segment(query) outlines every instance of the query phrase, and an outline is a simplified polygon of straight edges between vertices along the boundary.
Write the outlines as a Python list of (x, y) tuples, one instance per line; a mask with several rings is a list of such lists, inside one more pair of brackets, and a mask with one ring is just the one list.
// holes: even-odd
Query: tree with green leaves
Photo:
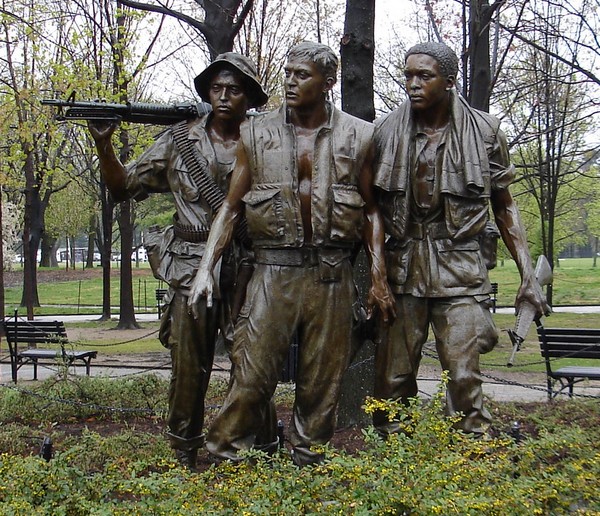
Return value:
[(64, 178), (58, 174), (60, 167), (55, 158), (60, 147), (64, 142), (57, 133), (57, 129), (48, 116), (40, 109), (39, 100), (44, 93), (54, 91), (53, 73), (56, 69), (65, 66), (65, 56), (61, 45), (64, 35), (64, 27), (56, 13), (55, 4), (51, 1), (35, 4), (13, 0), (4, 0), (0, 22), (3, 38), (0, 78), (2, 86), (1, 106), (9, 129), (6, 133), (5, 144), (8, 148), (3, 168), (24, 196), (23, 249), (24, 265), (24, 284), (22, 306), (26, 306), (28, 318), (33, 316), (33, 307), (39, 305), (37, 286), (37, 252), (44, 233), (44, 214), (52, 194), (64, 186)]

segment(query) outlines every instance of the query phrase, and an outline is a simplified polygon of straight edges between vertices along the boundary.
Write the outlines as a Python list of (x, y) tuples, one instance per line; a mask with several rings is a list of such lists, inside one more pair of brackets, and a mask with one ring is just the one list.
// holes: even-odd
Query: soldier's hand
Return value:
[(373, 281), (367, 299), (367, 320), (374, 316), (373, 315), (376, 308), (380, 311), (382, 320), (386, 324), (391, 322), (396, 318), (395, 299), (388, 284), (384, 279), (380, 281)]
[(92, 136), (96, 142), (102, 142), (110, 139), (112, 135), (118, 126), (118, 122), (110, 121), (106, 121), (96, 120), (94, 121), (88, 121), (87, 125), (90, 132)]
[(205, 269), (199, 267), (193, 282), (188, 299), (188, 311), (197, 319), (199, 315), (198, 309), (199, 303), (202, 298), (206, 298), (206, 304), (207, 308), (211, 308), (213, 303), (213, 293), (214, 287), (212, 273)]
[(518, 313), (519, 308), (524, 303), (528, 303), (534, 308), (537, 317), (550, 315), (551, 309), (547, 302), (546, 298), (538, 282), (533, 278), (530, 280), (524, 279), (521, 284), (516, 298), (515, 305)]

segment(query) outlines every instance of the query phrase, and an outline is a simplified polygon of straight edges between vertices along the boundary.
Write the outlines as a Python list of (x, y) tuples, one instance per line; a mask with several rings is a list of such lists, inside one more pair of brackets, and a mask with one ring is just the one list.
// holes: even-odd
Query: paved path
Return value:
[[(484, 370), (484, 394), (497, 401), (542, 401), (547, 400), (545, 374), (512, 373), (507, 371), (500, 372)], [(145, 374), (151, 371), (168, 379), (170, 372), (170, 360), (166, 353), (137, 356), (136, 363), (139, 367), (133, 367), (117, 359), (100, 357), (92, 362), (91, 375), (95, 376), (116, 377)], [(423, 366), (419, 379), (419, 386), (422, 396), (429, 397), (435, 392), (439, 383), (439, 368)], [(38, 316), (35, 320), (51, 320), (58, 319), (68, 322), (82, 322), (95, 320), (98, 316), (82, 315), (59, 315), (55, 316)], [(600, 313), (600, 306), (571, 306), (567, 307), (555, 307), (554, 312), (589, 313)], [(593, 382), (588, 385), (580, 384), (576, 386), (575, 393), (580, 395), (600, 397), (600, 386)], [(25, 365), (19, 371), (19, 384), (27, 385), (32, 377), (32, 366)], [(229, 368), (229, 361), (224, 358), (217, 361), (215, 374), (227, 376)], [(0, 366), (0, 383), (10, 382), (10, 365), (3, 362)], [(144, 313), (135, 315), (139, 322), (157, 322), (156, 313)], [(55, 374), (55, 368), (39, 366), (38, 371), (39, 378), (43, 379)], [(85, 368), (78, 366), (72, 366), (71, 373), (79, 375), (85, 374)], [(498, 308), (496, 313), (515, 313), (513, 308)], [(119, 316), (113, 316), (113, 320), (117, 321)], [(2, 356), (6, 355), (3, 345)]]
[[(547, 400), (545, 374), (508, 373), (484, 370), (484, 394), (495, 401), (522, 401), (527, 402)], [(165, 378), (170, 376), (170, 362), (167, 354), (159, 357), (155, 355), (144, 359), (136, 360), (137, 367), (133, 367), (131, 363), (125, 364), (119, 360), (108, 359), (92, 361), (91, 376), (115, 378), (153, 373)], [(419, 378), (420, 395), (426, 398), (433, 396), (439, 385), (439, 368), (422, 366)], [(600, 387), (597, 383), (588, 385), (580, 384), (576, 386), (575, 391), (577, 395), (593, 396), (600, 398)], [(229, 373), (229, 362), (227, 358), (221, 357), (216, 360), (213, 375), (227, 378)], [(19, 371), (19, 386), (31, 385), (33, 374), (31, 365), (24, 365)], [(56, 373), (56, 367), (38, 366), (38, 376), (40, 380), (50, 377)], [(0, 383), (10, 383), (10, 365), (3, 362), (0, 366)], [(71, 374), (85, 375), (85, 367), (73, 366), (69, 369)]]

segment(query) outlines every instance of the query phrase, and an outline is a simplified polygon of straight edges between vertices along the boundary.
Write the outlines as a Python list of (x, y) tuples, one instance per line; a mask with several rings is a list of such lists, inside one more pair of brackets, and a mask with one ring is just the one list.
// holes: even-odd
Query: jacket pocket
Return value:
[(365, 203), (356, 186), (344, 184), (332, 184), (332, 209), (330, 237), (332, 241), (354, 243), (362, 240), (362, 230), (364, 223), (364, 207)]
[(258, 190), (254, 189), (247, 193), (242, 199), (245, 204), (245, 214), (248, 225), (249, 233), (251, 238), (258, 241), (268, 239), (281, 239), (285, 234), (285, 222), (283, 212), (281, 189), (278, 187), (271, 187)]
[(399, 240), (403, 238), (406, 231), (408, 215), (407, 196), (402, 192), (388, 192), (380, 189), (377, 190), (378, 200), (378, 204), (383, 221), (386, 233), (394, 238)]
[(195, 181), (190, 173), (185, 169), (176, 169), (176, 174), (179, 185), (179, 192), (181, 196), (184, 200), (188, 202), (193, 203), (198, 201), (200, 197), (200, 192), (198, 187)]
[(487, 273), (480, 250), (478, 241), (474, 239), (458, 242), (447, 239), (433, 240), (438, 256), (438, 264), (441, 284), (446, 287), (473, 287), (481, 285), (485, 280)]
[(337, 249), (333, 250), (322, 249), (319, 253), (319, 276), (321, 282), (337, 282), (342, 279), (343, 267), (345, 267), (348, 261), (349, 252), (345, 252)]

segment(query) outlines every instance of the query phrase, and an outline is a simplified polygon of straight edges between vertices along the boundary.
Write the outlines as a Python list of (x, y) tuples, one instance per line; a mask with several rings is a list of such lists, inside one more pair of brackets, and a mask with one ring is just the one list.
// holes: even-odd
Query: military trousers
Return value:
[[(396, 305), (397, 317), (378, 346), (376, 353), (374, 394), (376, 398), (397, 400), (406, 403), (418, 394), (417, 378), (423, 347), (427, 339), (430, 324), (434, 335), (437, 352), (442, 368), (450, 373), (446, 396), (448, 415), (463, 414), (458, 427), (465, 431), (473, 433), (484, 433), (489, 426), (492, 418), (483, 403), (482, 380), (479, 362), (480, 354), (490, 351), (497, 343), (498, 333), (490, 313), (487, 301), (478, 301), (474, 296), (466, 296), (447, 298), (421, 298), (408, 295), (396, 295)], [(374, 425), (383, 435), (399, 431), (399, 424), (394, 421), (390, 422), (385, 413), (379, 412), (374, 415)]]
[(160, 340), (171, 351), (172, 370), (169, 388), (168, 435), (172, 448), (185, 451), (192, 451), (204, 445), (203, 429), (205, 406), (205, 398), (213, 365), (215, 346), (219, 324), (219, 302), (215, 303), (211, 309), (207, 309), (205, 301), (200, 302), (199, 310), (200, 316), (196, 319), (188, 311), (187, 304), (188, 296), (176, 290), (161, 319)]
[(293, 447), (294, 460), (299, 466), (321, 461), (323, 455), (312, 450), (310, 446), (325, 444), (332, 438), (335, 429), (337, 405), (342, 377), (348, 365), (351, 348), (353, 313), (352, 308), (356, 297), (350, 261), (346, 258), (341, 264), (335, 281), (323, 281), (319, 265), (286, 266), (258, 264), (249, 284), (245, 301), (236, 324), (232, 354), (233, 374), (229, 392), (222, 408), (208, 432), (206, 446), (209, 452), (222, 459), (239, 460), (238, 453), (255, 446), (257, 436), (275, 390), (293, 335), (297, 330), (299, 343), (295, 398), (289, 440)]

